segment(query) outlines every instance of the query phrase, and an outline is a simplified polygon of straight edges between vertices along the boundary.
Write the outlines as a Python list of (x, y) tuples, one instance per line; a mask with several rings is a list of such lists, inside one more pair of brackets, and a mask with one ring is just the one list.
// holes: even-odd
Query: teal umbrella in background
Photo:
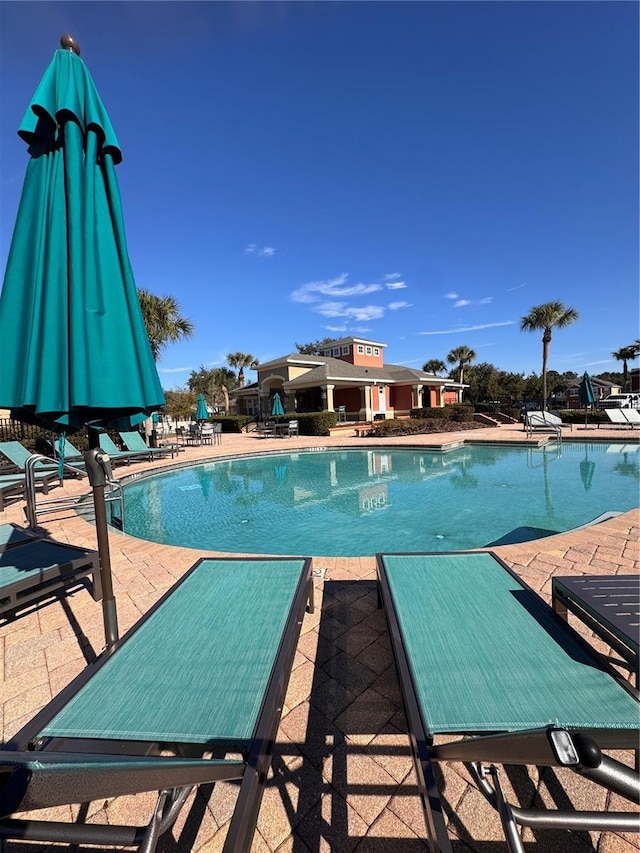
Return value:
[(586, 371), (578, 387), (578, 395), (580, 403), (585, 409), (585, 429), (587, 426), (587, 408), (593, 404), (595, 400), (595, 395), (590, 375)]
[(208, 412), (204, 396), (202, 393), (198, 394), (195, 418), (198, 421), (202, 421), (208, 419)]
[(118, 637), (117, 617), (112, 585), (104, 493), (109, 476), (108, 459), (99, 449), (98, 428), (131, 428), (164, 404), (164, 398), (141, 312), (127, 250), (115, 166), (123, 159), (111, 122), (73, 38), (65, 36), (38, 86), (17, 132), (28, 146), (29, 159), (0, 298), (0, 339), (2, 343), (2, 369), (0, 373), (0, 407), (11, 408), (13, 418), (59, 432), (70, 432), (88, 426), (90, 450), (86, 454), (86, 465), (93, 491), (103, 590), (103, 606), (107, 646)]
[(284, 415), (284, 410), (281, 399), (279, 394), (276, 390), (273, 397), (271, 409), (271, 416), (280, 416)]

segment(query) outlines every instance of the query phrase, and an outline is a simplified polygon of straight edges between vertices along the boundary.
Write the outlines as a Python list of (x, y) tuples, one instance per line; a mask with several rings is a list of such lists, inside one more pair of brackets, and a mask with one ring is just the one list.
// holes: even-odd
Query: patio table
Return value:
[(627, 662), (630, 670), (634, 673), (636, 686), (639, 682), (640, 613), (640, 575), (621, 575), (578, 576), (558, 577), (552, 578), (552, 605), (556, 613), (567, 621), (569, 610), (575, 615)]

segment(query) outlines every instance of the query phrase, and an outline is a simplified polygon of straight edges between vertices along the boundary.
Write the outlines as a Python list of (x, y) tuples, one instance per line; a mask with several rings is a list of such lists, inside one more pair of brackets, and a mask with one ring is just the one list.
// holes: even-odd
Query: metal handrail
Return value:
[[(29, 526), (34, 528), (38, 526), (38, 516), (63, 509), (77, 506), (79, 496), (55, 498), (51, 498), (38, 502), (36, 490), (35, 470), (38, 463), (48, 462), (58, 466), (60, 461), (41, 454), (32, 454), (25, 463), (25, 515)], [(122, 488), (119, 482), (109, 479), (107, 482), (109, 490), (105, 497), (105, 502), (111, 504), (117, 501), (120, 505), (120, 518), (124, 525), (124, 504)], [(63, 469), (86, 477), (86, 471), (68, 462), (63, 462)]]

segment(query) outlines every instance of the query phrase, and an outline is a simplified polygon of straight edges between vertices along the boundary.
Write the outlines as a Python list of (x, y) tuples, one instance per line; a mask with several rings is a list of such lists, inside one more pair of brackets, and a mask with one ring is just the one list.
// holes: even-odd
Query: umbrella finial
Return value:
[(64, 34), (60, 40), (61, 47), (66, 50), (70, 50), (80, 57), (80, 47), (77, 41), (69, 34)]

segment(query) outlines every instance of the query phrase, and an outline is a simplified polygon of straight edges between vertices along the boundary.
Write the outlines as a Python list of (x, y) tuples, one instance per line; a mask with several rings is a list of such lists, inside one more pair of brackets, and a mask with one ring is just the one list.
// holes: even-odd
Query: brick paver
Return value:
[[(317, 612), (305, 616), (277, 742), (269, 784), (262, 804), (252, 853), (318, 853), (322, 851), (369, 853), (411, 853), (428, 849), (384, 614), (377, 608), (374, 557), (342, 558), (314, 555)], [(6, 740), (101, 651), (104, 641), (101, 606), (83, 589), (0, 625), (0, 677), (3, 735)], [(636, 509), (583, 531), (493, 549), (548, 601), (553, 574), (640, 572), (638, 541), (640, 511)], [(110, 537), (120, 630), (123, 634), (204, 552), (158, 545), (112, 531)], [(498, 817), (474, 787), (463, 765), (455, 764), (443, 768), (444, 803), (455, 853), (491, 853), (506, 850)], [(171, 834), (158, 848), (164, 851), (218, 851), (223, 843), (237, 787), (219, 783), (212, 792), (194, 792)], [(331, 437), (264, 439), (248, 435), (224, 436), (221, 446), (186, 449), (176, 460), (155, 460), (154, 467), (237, 454), (318, 446), (385, 446), (386, 440), (357, 438), (349, 430)], [(516, 801), (554, 804), (567, 797), (574, 808), (600, 807), (607, 799), (573, 774), (559, 786), (560, 773), (510, 770), (504, 781)], [(560, 833), (524, 831), (526, 850), (625, 853), (640, 848), (635, 837), (606, 833)], [(152, 795), (50, 811), (59, 820), (80, 814), (94, 822), (141, 822), (151, 812)], [(528, 440), (519, 426), (393, 440), (393, 446), (437, 447), (462, 440), (513, 441), (537, 445), (547, 439), (539, 434)], [(70, 511), (44, 517), (42, 524), (54, 539), (95, 548), (94, 527)], [(615, 430), (580, 429), (573, 439), (637, 441), (637, 437)], [(0, 521), (23, 523), (22, 503), (8, 503)], [(86, 481), (75, 481), (50, 494), (84, 494)], [(124, 477), (150, 467), (146, 463), (117, 468), (116, 475)], [(7, 852), (45, 849), (46, 845), (22, 845), (6, 844)], [(611, 808), (629, 808), (613, 798)]]

